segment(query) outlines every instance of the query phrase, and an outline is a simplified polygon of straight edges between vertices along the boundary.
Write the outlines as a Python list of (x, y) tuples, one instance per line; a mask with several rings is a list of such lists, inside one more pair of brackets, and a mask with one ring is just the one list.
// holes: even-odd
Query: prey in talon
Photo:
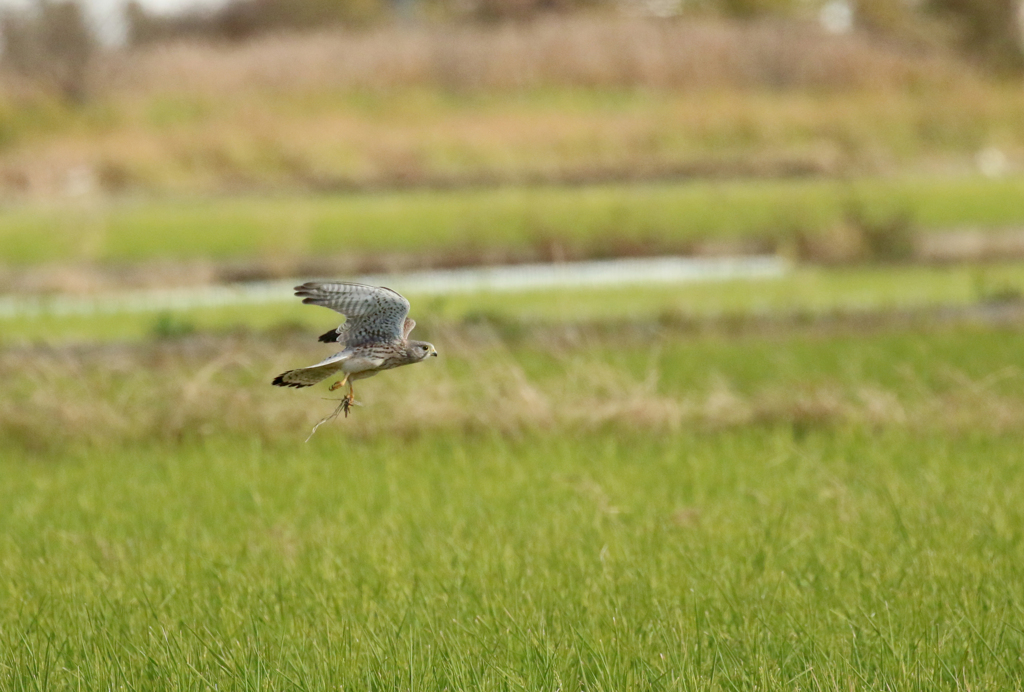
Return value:
[(427, 342), (408, 339), (416, 323), (408, 317), (410, 306), (409, 301), (392, 289), (348, 282), (309, 282), (295, 288), (296, 295), (303, 298), (303, 303), (328, 307), (347, 317), (340, 326), (318, 337), (321, 342), (341, 344), (341, 351), (315, 365), (288, 371), (274, 378), (272, 385), (301, 388), (311, 386), (339, 373), (344, 377), (330, 385), (330, 392), (348, 385), (348, 392), (331, 418), (342, 412), (347, 416), (355, 402), (353, 381), (371, 377), (382, 371), (419, 362), (438, 354), (434, 346)]
[[(351, 407), (355, 404), (353, 387), (350, 381), (349, 383), (349, 393), (340, 400), (340, 408), (346, 418), (347, 418)], [(333, 391), (345, 385), (346, 381), (349, 379), (347, 375), (346, 378), (342, 380), (334, 382), (329, 388), (329, 391)]]

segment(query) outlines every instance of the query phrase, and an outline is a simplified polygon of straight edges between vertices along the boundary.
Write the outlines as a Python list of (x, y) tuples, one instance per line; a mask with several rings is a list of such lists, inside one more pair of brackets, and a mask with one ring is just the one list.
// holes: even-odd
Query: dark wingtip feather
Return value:
[(324, 343), (333, 343), (337, 342), (338, 334), (337, 329), (332, 329), (319, 337), (318, 340)]

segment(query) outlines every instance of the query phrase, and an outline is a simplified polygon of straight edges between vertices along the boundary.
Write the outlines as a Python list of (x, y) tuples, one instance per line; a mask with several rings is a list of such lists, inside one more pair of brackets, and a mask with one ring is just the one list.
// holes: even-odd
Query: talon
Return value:
[(342, 386), (343, 386), (344, 382), (342, 381), (336, 381), (329, 387), (329, 391), (334, 391)]

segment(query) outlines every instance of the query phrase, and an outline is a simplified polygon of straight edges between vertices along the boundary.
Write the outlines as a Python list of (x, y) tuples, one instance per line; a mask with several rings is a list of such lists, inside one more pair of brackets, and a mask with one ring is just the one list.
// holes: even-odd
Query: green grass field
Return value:
[(299, 258), (304, 256), (434, 252), (442, 255), (454, 251), (471, 257), (493, 251), (551, 253), (553, 246), (571, 254), (607, 256), (642, 247), (674, 252), (700, 242), (753, 239), (784, 246), (798, 233), (817, 235), (838, 226), (853, 209), (873, 223), (898, 222), (916, 231), (960, 227), (994, 228), (1024, 224), (1024, 179), (928, 178), (863, 179), (846, 182), (801, 179), (766, 181), (697, 182), (567, 187), (514, 187), (449, 191), (417, 191), (350, 195), (180, 199), (165, 201), (122, 200), (8, 206), (0, 217), (0, 259), (13, 266), (49, 261), (93, 261), (119, 263), (155, 259)]
[(76, 456), (45, 464), (15, 457), (4, 462), (4, 574), (0, 674), (5, 689), (608, 689), (1014, 689), (1021, 684), (1022, 528), (1020, 437), (985, 439), (860, 431), (816, 431), (798, 438), (786, 427), (649, 437), (596, 431), (580, 437), (438, 437), (264, 449), (243, 440)]
[(270, 388), (268, 376), (319, 349), (297, 341), (236, 340), (61, 351), (5, 351), (0, 366), (9, 394), (3, 406), (0, 506), (0, 688), (15, 690), (98, 689), (779, 689), (1017, 689), (1024, 681), (1022, 452), (1024, 331), (926, 328), (868, 335), (814, 330), (735, 339), (634, 334), (562, 341), (541, 337), (513, 347), (468, 333), (448, 338), (440, 361), (360, 384), (363, 406), (302, 442), (312, 422), (330, 410), (321, 393)]
[(0, 458), (0, 686), (4, 689), (496, 689), (1014, 690), (1022, 685), (1024, 525), (1022, 460), (1024, 332), (1017, 329), (919, 327), (879, 333), (809, 330), (734, 338), (625, 331), (609, 336), (528, 338), (513, 347), (484, 333), (456, 332), (445, 339), (439, 361), (360, 383), (361, 408), (302, 442), (313, 422), (331, 409), (320, 391), (282, 391), (266, 384), (277, 370), (317, 358), (322, 346), (293, 339), (200, 337), (161, 344), (1, 352), (0, 369), (8, 394), (0, 405), (4, 453)]

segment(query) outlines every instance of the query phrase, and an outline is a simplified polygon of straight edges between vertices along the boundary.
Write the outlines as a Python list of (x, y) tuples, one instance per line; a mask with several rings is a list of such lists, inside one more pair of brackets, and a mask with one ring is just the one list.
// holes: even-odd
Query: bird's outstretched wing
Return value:
[(404, 297), (391, 289), (355, 283), (335, 282), (309, 282), (295, 288), (296, 295), (303, 298), (303, 303), (323, 306), (339, 312), (347, 318), (341, 326), (321, 336), (320, 341), (341, 343), (347, 347), (371, 343), (385, 343), (405, 340), (411, 328), (406, 326), (410, 304)]

